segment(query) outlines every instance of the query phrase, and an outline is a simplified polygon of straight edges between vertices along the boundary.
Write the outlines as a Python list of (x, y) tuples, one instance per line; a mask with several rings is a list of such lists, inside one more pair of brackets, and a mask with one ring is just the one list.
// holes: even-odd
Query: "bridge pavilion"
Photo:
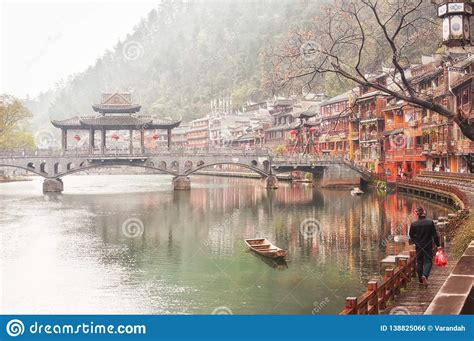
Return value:
[(100, 153), (105, 155), (106, 149), (107, 131), (116, 131), (125, 130), (129, 132), (129, 154), (133, 154), (133, 135), (134, 131), (139, 131), (140, 135), (140, 152), (142, 155), (145, 151), (145, 130), (167, 130), (167, 145), (169, 150), (171, 146), (171, 130), (179, 126), (181, 122), (179, 119), (174, 121), (162, 119), (155, 116), (139, 114), (142, 105), (133, 103), (131, 93), (103, 93), (101, 104), (96, 104), (92, 105), (93, 110), (98, 114), (94, 116), (78, 116), (62, 120), (52, 120), (51, 123), (62, 131), (61, 138), (61, 146), (64, 153), (68, 148), (68, 132), (74, 130), (85, 130), (89, 132), (89, 154), (93, 154), (96, 144), (96, 131), (100, 131)]

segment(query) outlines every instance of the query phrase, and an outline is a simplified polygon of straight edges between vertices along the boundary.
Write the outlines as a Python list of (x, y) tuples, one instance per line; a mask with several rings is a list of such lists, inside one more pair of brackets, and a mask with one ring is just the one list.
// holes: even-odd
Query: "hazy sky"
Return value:
[(0, 28), (0, 93), (6, 93), (24, 98), (28, 93), (32, 98), (54, 86), (57, 82), (73, 73), (80, 72), (96, 61), (107, 49), (111, 49), (119, 39), (123, 39), (148, 12), (158, 4), (160, 0), (119, 0), (113, 1), (99, 0), (89, 1), (67, 0), (58, 1), (32, 0), (0, 0), (1, 23)]

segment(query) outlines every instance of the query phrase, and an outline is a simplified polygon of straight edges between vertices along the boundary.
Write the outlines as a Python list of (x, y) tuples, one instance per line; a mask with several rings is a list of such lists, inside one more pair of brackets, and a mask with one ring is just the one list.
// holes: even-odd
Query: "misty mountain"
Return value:
[[(164, 1), (149, 13), (146, 19), (141, 20), (125, 40), (117, 43), (113, 49), (108, 51), (84, 72), (70, 76), (63, 84), (39, 97), (39, 101), (27, 103), (36, 116), (37, 123), (45, 123), (51, 117), (60, 118), (91, 113), (91, 102), (99, 101), (100, 92), (133, 90), (135, 100), (141, 103), (144, 111), (167, 117), (190, 119), (207, 114), (211, 100), (221, 97), (231, 96), (236, 110), (247, 101), (259, 101), (267, 99), (271, 95), (262, 88), (261, 81), (265, 62), (262, 53), (271, 46), (277, 46), (288, 34), (292, 27), (308, 25), (316, 19), (324, 0), (291, 1), (286, 0), (236, 1), (187, 1), (170, 0)], [(332, 87), (330, 92), (338, 92)]]

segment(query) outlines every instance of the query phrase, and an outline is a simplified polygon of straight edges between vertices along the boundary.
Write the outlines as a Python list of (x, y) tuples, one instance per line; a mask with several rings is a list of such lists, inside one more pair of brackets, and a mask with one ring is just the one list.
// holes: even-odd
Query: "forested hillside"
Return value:
[[(233, 107), (238, 108), (248, 100), (257, 101), (266, 99), (272, 94), (262, 86), (262, 74), (267, 61), (263, 52), (276, 47), (288, 36), (288, 32), (295, 26), (304, 26), (314, 22), (325, 0), (292, 1), (287, 0), (237, 1), (169, 1), (164, 1), (136, 26), (135, 30), (124, 41), (117, 43), (113, 50), (107, 51), (96, 63), (80, 74), (70, 76), (63, 86), (40, 96), (39, 102), (30, 104), (30, 109), (41, 117), (37, 120), (45, 122), (50, 117), (62, 117), (91, 113), (90, 103), (97, 100), (100, 91), (133, 90), (136, 100), (141, 102), (145, 110), (167, 117), (181, 117), (187, 119), (203, 115), (208, 111), (210, 101), (221, 96), (232, 96)], [(332, 84), (321, 84), (321, 90), (328, 90), (333, 94), (339, 90)], [(436, 41), (432, 46), (424, 45), (420, 47), (429, 52), (436, 48)]]

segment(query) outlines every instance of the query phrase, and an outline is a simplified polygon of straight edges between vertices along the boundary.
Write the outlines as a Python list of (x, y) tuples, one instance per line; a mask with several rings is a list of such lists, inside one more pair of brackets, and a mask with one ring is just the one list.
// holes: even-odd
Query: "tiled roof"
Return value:
[(313, 117), (319, 113), (319, 105), (313, 105), (306, 110), (298, 113), (294, 115), (294, 117), (299, 118), (309, 118)]
[(357, 96), (356, 102), (357, 102), (374, 97), (379, 96), (388, 96), (388, 95), (382, 92), (377, 90), (378, 91), (374, 91), (366, 93), (358, 97)]
[(354, 98), (358, 91), (358, 88), (354, 88), (336, 96), (329, 99), (328, 100), (321, 103), (321, 107), (326, 105), (344, 101), (349, 99), (350, 96), (353, 96)]
[(128, 116), (102, 116), (86, 118), (81, 119), (81, 123), (90, 126), (137, 126), (150, 125), (152, 122), (151, 118), (146, 120), (126, 115)]
[(417, 84), (423, 81), (432, 79), (436, 77), (442, 73), (444, 69), (440, 68), (436, 68), (438, 69), (433, 70), (412, 78), (408, 80), (411, 84)]
[(126, 128), (137, 129), (141, 128), (156, 129), (165, 129), (179, 127), (180, 121), (165, 120), (157, 117), (149, 116), (114, 115), (116, 116), (108, 115), (95, 116), (97, 117), (91, 116), (75, 117), (62, 120), (51, 120), (52, 124), (56, 127), (62, 128), (79, 129), (99, 128), (103, 127), (111, 129), (118, 128)]
[(453, 66), (457, 68), (461, 68), (461, 69), (467, 66), (472, 63), (473, 63), (474, 59), (474, 56), (471, 55), (456, 62)]
[(76, 117), (78, 116), (70, 118), (63, 120), (52, 120), (51, 123), (56, 127), (62, 126), (63, 127), (79, 127), (81, 126), (81, 122), (80, 117)]
[(473, 79), (473, 75), (471, 74), (467, 74), (461, 77), (457, 80), (451, 85), (451, 88), (454, 89), (470, 81), (471, 83)]
[(140, 111), (141, 107), (140, 105), (134, 104), (130, 105), (126, 105), (118, 104), (119, 105), (111, 104), (93, 104), (92, 107), (94, 111), (102, 113), (135, 113), (139, 111)]
[(247, 133), (249, 134), (245, 134), (237, 138), (237, 140), (242, 141), (254, 140), (255, 139), (255, 135), (251, 133)]

